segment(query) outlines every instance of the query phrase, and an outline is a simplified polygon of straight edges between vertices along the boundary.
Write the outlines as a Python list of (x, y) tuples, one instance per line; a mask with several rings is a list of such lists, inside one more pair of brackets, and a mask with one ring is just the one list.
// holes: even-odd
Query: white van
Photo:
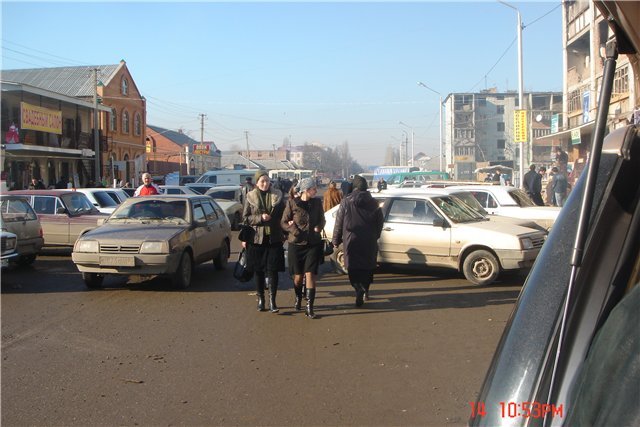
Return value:
[(247, 177), (253, 178), (255, 174), (259, 169), (241, 169), (237, 170), (225, 169), (220, 170), (211, 170), (204, 173), (196, 180), (196, 184), (230, 185), (243, 185)]

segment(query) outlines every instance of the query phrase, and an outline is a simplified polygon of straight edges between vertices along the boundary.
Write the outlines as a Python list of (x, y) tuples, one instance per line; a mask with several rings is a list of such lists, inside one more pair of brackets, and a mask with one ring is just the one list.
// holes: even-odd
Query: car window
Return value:
[(390, 205), (387, 217), (387, 222), (396, 222), (394, 223), (402, 222), (404, 223), (409, 222), (413, 222), (413, 211), (415, 207), (415, 201), (406, 199), (393, 199), (390, 201)]
[(432, 197), (432, 200), (437, 207), (451, 220), (456, 223), (473, 222), (478, 221), (481, 217), (467, 205), (455, 197), (444, 196)]
[(71, 192), (66, 194), (61, 195), (60, 198), (70, 214), (87, 213), (93, 211), (94, 207), (85, 194), (75, 192)]
[(525, 192), (519, 189), (514, 189), (508, 192), (508, 193), (513, 200), (515, 201), (518, 206), (523, 207), (531, 207), (536, 206)]
[(466, 191), (452, 193), (453, 196), (458, 197), (462, 201), (481, 214), (487, 217), (488, 213), (476, 198), (470, 193)]
[(202, 221), (206, 219), (206, 216), (204, 210), (200, 201), (198, 201), (193, 203), (193, 217), (194, 221)]
[(52, 215), (56, 213), (56, 198), (52, 196), (34, 196), (33, 201), (33, 208), (37, 214), (52, 214)]
[(471, 193), (478, 201), (483, 207), (488, 208), (497, 208), (497, 203), (493, 197), (489, 193), (482, 191), (471, 191)]
[(219, 204), (212, 200), (211, 203), (213, 207), (215, 212), (217, 213), (218, 217), (225, 217), (226, 215), (225, 211), (221, 208)]
[(221, 191), (215, 191), (207, 192), (206, 194), (211, 197), (214, 198), (229, 200), (235, 200), (235, 196), (236, 192), (235, 190), (231, 190), (225, 191), (219, 190)]
[(206, 219), (209, 221), (214, 221), (218, 219), (218, 216), (214, 209), (213, 205), (208, 201), (202, 201), (202, 206), (204, 210)]
[(118, 206), (122, 201), (119, 196), (118, 193), (111, 191), (107, 191), (109, 192), (106, 192), (114, 201)]
[(120, 202), (111, 197), (110, 193), (103, 191), (97, 191), (92, 193), (94, 197), (99, 206), (103, 208), (108, 207), (117, 207)]
[(34, 211), (25, 199), (12, 199), (6, 200), (2, 200), (1, 209), (3, 221), (9, 222), (29, 220), (36, 220), (37, 217)]
[(411, 222), (422, 224), (433, 224), (433, 220), (437, 217), (437, 215), (430, 203), (423, 200), (416, 200), (414, 208), (412, 214), (412, 218)]

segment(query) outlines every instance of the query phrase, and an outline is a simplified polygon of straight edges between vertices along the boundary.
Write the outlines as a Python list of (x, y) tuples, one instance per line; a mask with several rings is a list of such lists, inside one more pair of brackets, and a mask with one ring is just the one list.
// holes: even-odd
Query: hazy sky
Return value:
[[(431, 2), (190, 2), (2, 2), (2, 69), (115, 64), (124, 58), (139, 90), (147, 100), (147, 124), (173, 129), (181, 128), (195, 139), (200, 140), (200, 114), (205, 114), (205, 140), (213, 140), (221, 150), (245, 147), (245, 131), (249, 131), (249, 142), (252, 149), (271, 149), (289, 138), (294, 145), (317, 142), (333, 147), (347, 141), (353, 157), (363, 165), (382, 164), (387, 146), (397, 147), (411, 129), (399, 124), (400, 120), (414, 129), (414, 151), (438, 157), (438, 95), (416, 84), (421, 81), (445, 97), (452, 92), (477, 92), (488, 87), (517, 91), (517, 12), (497, 1)], [(521, 11), (523, 26), (524, 87), (528, 91), (562, 91), (561, 7), (558, 1), (509, 2)]]

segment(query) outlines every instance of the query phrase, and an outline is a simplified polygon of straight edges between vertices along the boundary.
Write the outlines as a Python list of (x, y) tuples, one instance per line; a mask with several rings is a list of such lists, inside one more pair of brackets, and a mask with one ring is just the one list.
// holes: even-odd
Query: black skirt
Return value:
[(288, 244), (288, 253), (289, 273), (293, 275), (302, 275), (307, 272), (310, 272), (317, 275), (320, 263), (324, 260), (323, 248), (324, 246), (322, 242), (314, 245), (302, 245)]
[(246, 247), (247, 261), (247, 269), (256, 272), (285, 272), (284, 251), (282, 242), (278, 242), (276, 243), (264, 243), (259, 245), (251, 243), (247, 243)]

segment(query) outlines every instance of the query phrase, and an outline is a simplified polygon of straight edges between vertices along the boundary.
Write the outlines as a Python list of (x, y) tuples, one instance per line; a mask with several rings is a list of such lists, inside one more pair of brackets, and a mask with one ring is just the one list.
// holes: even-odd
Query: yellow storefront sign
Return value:
[(527, 110), (514, 110), (514, 142), (519, 143), (525, 142), (528, 140), (527, 133)]
[(24, 130), (35, 130), (49, 133), (62, 134), (62, 112), (60, 111), (32, 105), (25, 102), (21, 102), (21, 128)]

